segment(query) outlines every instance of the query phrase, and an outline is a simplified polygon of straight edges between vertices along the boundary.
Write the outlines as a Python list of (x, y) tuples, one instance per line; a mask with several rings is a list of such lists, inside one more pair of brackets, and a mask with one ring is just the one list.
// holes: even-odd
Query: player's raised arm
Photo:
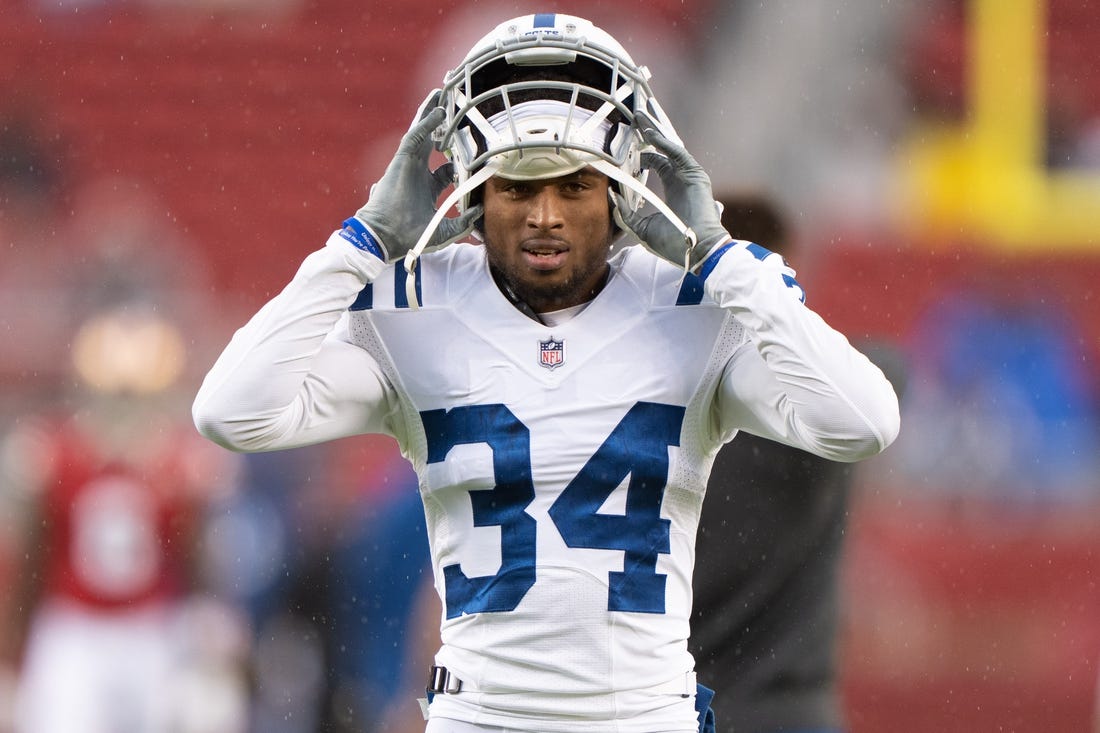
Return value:
[(805, 294), (784, 258), (755, 243), (734, 240), (723, 227), (707, 173), (680, 143), (670, 140), (648, 116), (639, 112), (639, 131), (657, 153), (647, 153), (643, 160), (661, 179), (668, 205), (694, 233), (689, 237), (660, 212), (643, 216), (620, 207), (620, 219), (651, 251), (674, 263), (688, 266), (702, 278), (706, 292), (720, 305), (730, 310), (752, 335), (748, 347), (735, 354), (726, 373), (738, 376), (723, 380), (718, 402), (720, 432), (742, 429), (839, 461), (857, 461), (884, 450), (896, 437), (901, 426), (897, 397), (883, 372), (805, 304)]
[[(399, 260), (414, 246), (436, 212), (435, 201), (450, 181), (450, 168), (428, 170), (432, 132), (444, 118), (435, 91), (424, 102), (381, 179), (373, 185), (368, 202), (331, 237), (324, 248), (309, 255), (287, 287), (238, 331), (208, 374), (193, 404), (193, 416), (200, 433), (226, 447), (244, 451), (272, 450), (310, 444), (357, 433), (374, 432), (393, 433), (391, 388), (372, 358), (364, 351), (332, 336), (335, 325), (367, 283), (374, 282), (387, 263)], [(458, 217), (440, 219), (428, 243), (437, 248), (466, 234), (480, 211), (473, 206)]]

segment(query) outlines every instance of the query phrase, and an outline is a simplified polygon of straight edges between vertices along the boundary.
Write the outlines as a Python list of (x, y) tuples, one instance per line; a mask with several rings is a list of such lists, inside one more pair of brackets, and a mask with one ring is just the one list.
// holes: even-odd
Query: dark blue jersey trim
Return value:
[[(399, 263), (394, 267), (395, 307), (401, 309), (410, 307), (407, 296), (406, 290), (407, 272), (402, 264)], [(416, 298), (418, 303), (422, 305), (424, 304), (422, 293), (421, 273), (422, 268), (418, 262), (414, 270), (414, 281)]]
[(703, 281), (696, 275), (688, 272), (683, 279), (676, 303), (677, 306), (686, 305), (696, 305), (700, 304), (704, 294), (703, 285)]
[(772, 251), (756, 243), (748, 243), (747, 250), (758, 260), (762, 261), (773, 253)]
[(349, 307), (348, 311), (357, 311), (368, 310), (373, 307), (373, 285), (369, 282), (360, 292), (353, 303)]
[(708, 256), (700, 269), (698, 276), (701, 283), (704, 283), (720, 260), (731, 248), (735, 246), (735, 242), (730, 242), (717, 249)]

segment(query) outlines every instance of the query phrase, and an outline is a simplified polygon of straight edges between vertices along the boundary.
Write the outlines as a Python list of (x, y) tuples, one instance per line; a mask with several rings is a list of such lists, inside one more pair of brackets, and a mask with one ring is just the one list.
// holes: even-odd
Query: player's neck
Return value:
[(558, 299), (532, 299), (521, 296), (507, 279), (490, 265), (490, 273), (501, 292), (519, 311), (533, 320), (549, 325), (565, 322), (583, 310), (603, 290), (610, 278), (611, 268), (606, 269), (597, 286), (586, 293), (587, 297), (579, 299), (575, 298), (565, 301)]
[(581, 313), (592, 301), (588, 301), (583, 303), (554, 311), (539, 313), (539, 319), (543, 324), (551, 327), (555, 327), (567, 322)]

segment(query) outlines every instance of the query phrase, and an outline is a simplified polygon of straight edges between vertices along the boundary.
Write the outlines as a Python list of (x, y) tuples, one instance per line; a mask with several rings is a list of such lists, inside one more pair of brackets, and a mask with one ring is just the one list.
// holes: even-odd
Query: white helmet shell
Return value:
[[(492, 176), (524, 180), (555, 178), (591, 165), (618, 185), (613, 205), (635, 211), (648, 201), (690, 238), (695, 235), (646, 184), (647, 172), (642, 166), (642, 152), (646, 145), (636, 123), (636, 112), (645, 111), (669, 140), (680, 143), (679, 137), (649, 88), (650, 71), (636, 63), (614, 37), (581, 17), (554, 13), (520, 16), (500, 24), (475, 44), (458, 67), (445, 75), (440, 100), (446, 119), (433, 134), (436, 145), (455, 165), (455, 186), (405, 259), (405, 269), (410, 274), (443, 216), (453, 206), (465, 212), (471, 204), (470, 195)], [(410, 303), (416, 308), (414, 277), (406, 280)]]
[[(620, 193), (627, 206), (636, 209), (641, 205), (646, 174), (641, 167), (642, 140), (634, 124), (635, 112), (644, 109), (661, 127), (667, 138), (679, 140), (649, 86), (649, 70), (636, 64), (618, 40), (586, 19), (564, 14), (546, 13), (522, 16), (501, 23), (473, 46), (460, 65), (445, 76), (441, 103), (448, 115), (436, 135), (439, 148), (455, 163), (456, 185), (460, 188), (487, 165), (501, 177), (527, 179), (557, 177), (591, 164), (621, 183)], [(458, 199), (459, 210), (466, 210), (473, 187)]]

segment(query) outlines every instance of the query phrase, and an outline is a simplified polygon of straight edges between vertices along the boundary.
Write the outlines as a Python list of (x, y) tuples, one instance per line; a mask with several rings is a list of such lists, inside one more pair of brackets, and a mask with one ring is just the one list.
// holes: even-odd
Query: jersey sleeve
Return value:
[(702, 274), (705, 292), (721, 306), (731, 311), (749, 332), (751, 338), (736, 351), (726, 366), (717, 397), (718, 423), (724, 435), (739, 429), (803, 449), (833, 461), (857, 461), (882, 451), (895, 439), (900, 428), (898, 398), (882, 371), (804, 303), (804, 295), (792, 272), (780, 256), (749, 242), (733, 242), (706, 262)]
[(397, 404), (394, 390), (374, 358), (363, 349), (338, 337), (336, 324), (366, 284), (378, 277), (386, 266), (379, 258), (354, 248), (335, 233), (325, 247), (307, 256), (291, 282), (238, 330), (203, 381), (191, 410), (197, 428), (204, 436), (229, 449), (250, 452), (277, 450), (307, 445), (361, 433), (396, 434)]

